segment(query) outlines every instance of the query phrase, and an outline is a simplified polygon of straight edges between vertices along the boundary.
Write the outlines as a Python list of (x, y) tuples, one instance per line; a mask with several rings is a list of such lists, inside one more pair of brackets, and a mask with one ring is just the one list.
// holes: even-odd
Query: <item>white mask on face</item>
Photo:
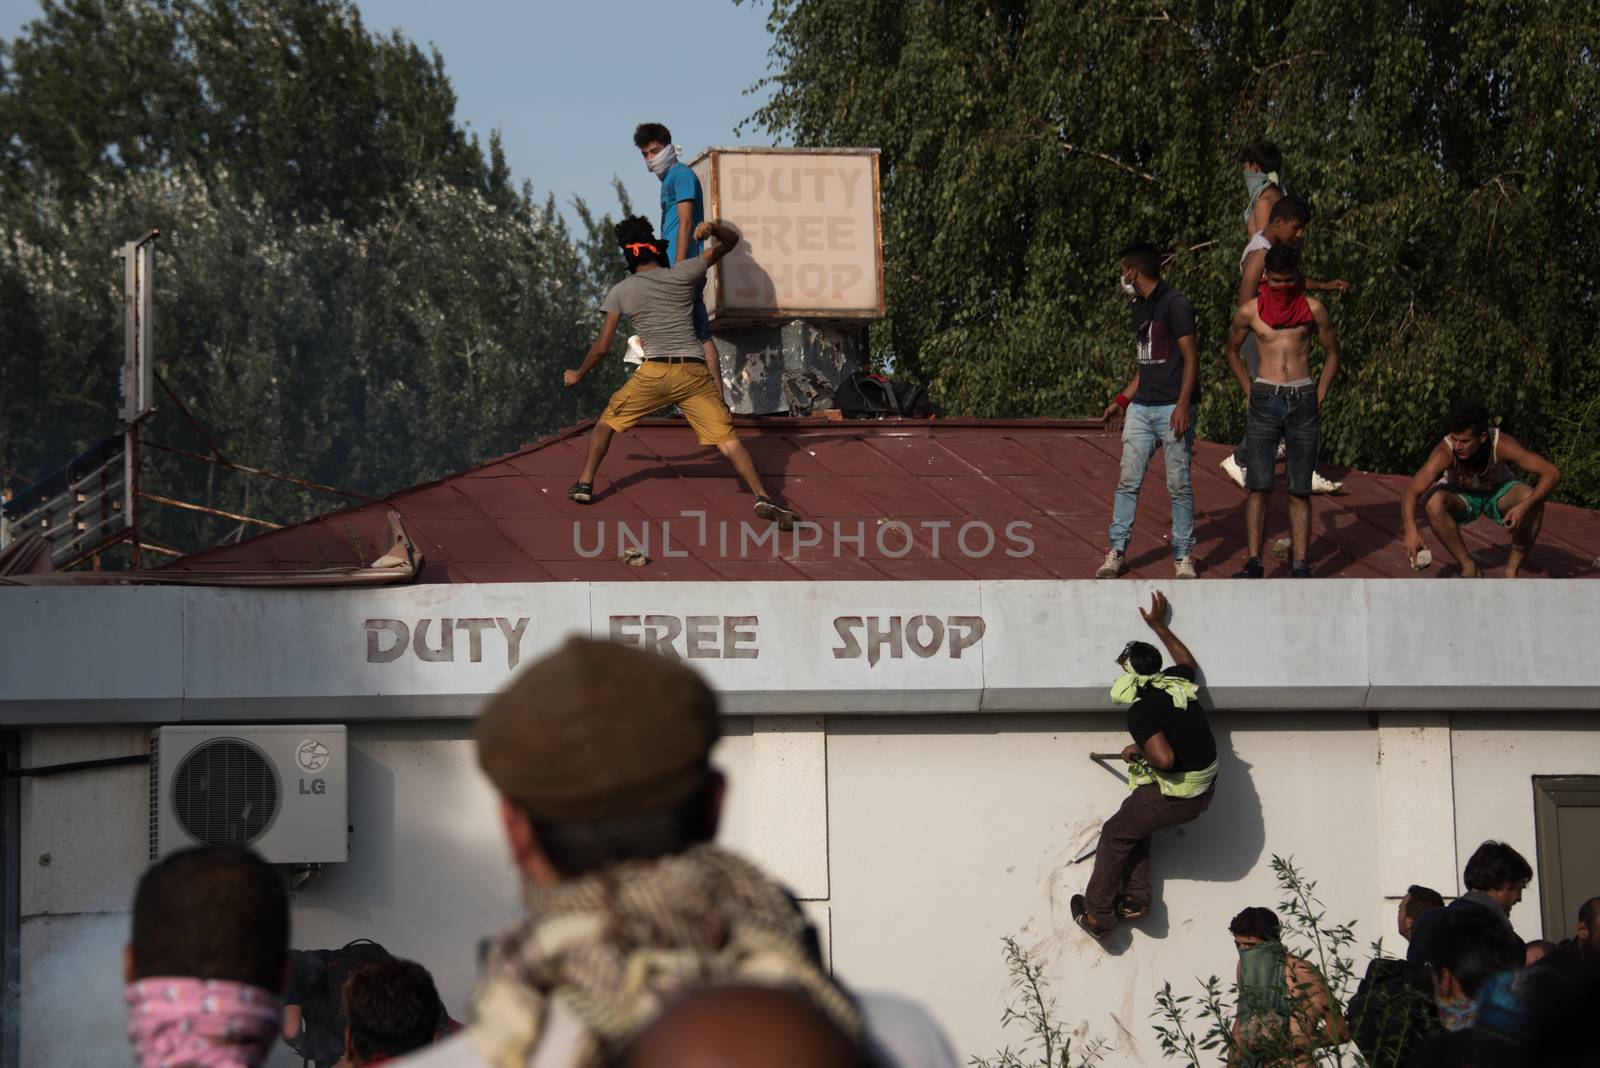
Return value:
[(660, 179), (678, 160), (677, 146), (669, 144), (661, 148), (656, 155), (647, 161), (647, 168)]
[(1137, 291), (1132, 281), (1128, 278), (1124, 276), (1119, 278), (1119, 283), (1123, 291), (1131, 298), (1137, 297)]

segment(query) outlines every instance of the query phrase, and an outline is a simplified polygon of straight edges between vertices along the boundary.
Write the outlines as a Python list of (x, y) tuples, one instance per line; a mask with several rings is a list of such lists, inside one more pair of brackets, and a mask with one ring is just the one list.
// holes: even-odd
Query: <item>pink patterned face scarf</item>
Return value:
[(234, 982), (186, 978), (150, 977), (127, 985), (124, 996), (128, 1014), (127, 1034), (142, 1068), (254, 1068), (266, 1060), (280, 1027), (280, 1006), (276, 997), (261, 988)]

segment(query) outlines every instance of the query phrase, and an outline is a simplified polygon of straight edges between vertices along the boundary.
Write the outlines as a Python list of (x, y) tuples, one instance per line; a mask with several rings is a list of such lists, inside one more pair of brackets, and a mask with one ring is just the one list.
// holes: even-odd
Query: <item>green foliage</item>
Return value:
[(1564, 463), (1566, 499), (1600, 506), (1600, 451), (1592, 440), (1600, 361), (1595, 300), (1600, 268), (1600, 9), (1582, 0), (1395, 3), (1336, 0), (1265, 5), (1215, 0), (1173, 8), (1144, 0), (949, 2), (942, 0), (773, 0), (773, 96), (751, 121), (801, 144), (861, 144), (881, 147), (888, 319), (874, 329), (873, 350), (931, 387), (947, 412), (983, 416), (1095, 416), (1131, 372), (1127, 312), (1115, 284), (1119, 246), (1147, 238), (1169, 250), (1164, 275), (1197, 304), (1202, 358), (1201, 434), (1231, 441), (1242, 428), (1242, 406), (1221, 359), (1245, 238), (1241, 148), (1263, 137), (1283, 147), (1286, 186), (1314, 203), (1306, 260), (1313, 277), (1349, 279), (1355, 291), (1329, 300), (1345, 361), (1323, 416), (1325, 459), (1373, 469), (1411, 471), (1441, 435), (1442, 414), (1456, 395), (1478, 395), (1518, 437)]
[(1011, 935), (1003, 939), (1010, 985), (1017, 999), (1006, 1006), (1002, 1016), (1002, 1025), (1020, 1024), (1028, 1036), (1021, 1047), (1015, 1051), (1008, 1045), (992, 1058), (972, 1057), (970, 1063), (974, 1068), (1091, 1068), (1102, 1061), (1108, 1048), (1100, 1038), (1088, 1039), (1074, 1058), (1073, 1039), (1056, 1017), (1056, 1002), (1043, 975), (1043, 968)]
[[(622, 273), (605, 219), (576, 204), (581, 233), (571, 234), (551, 203), (514, 190), (495, 139), (486, 158), (453, 121), (454, 99), (437, 55), (427, 59), (399, 36), (381, 40), (364, 32), (352, 5), (331, 0), (71, 0), (53, 4), (4, 52), (0, 83), (0, 213), (0, 465), (39, 478), (112, 430), (122, 356), (121, 267), (110, 255), (119, 244), (157, 227), (156, 368), (232, 460), (377, 495), (460, 469), (593, 414), (621, 377), (620, 359), (571, 392), (559, 379), (597, 332), (599, 294)], [(146, 454), (146, 486), (159, 494), (282, 522), (349, 502), (152, 451)], [(191, 550), (247, 528), (170, 509), (149, 509), (147, 534)], [(148, 437), (198, 452), (208, 449), (160, 392)]]

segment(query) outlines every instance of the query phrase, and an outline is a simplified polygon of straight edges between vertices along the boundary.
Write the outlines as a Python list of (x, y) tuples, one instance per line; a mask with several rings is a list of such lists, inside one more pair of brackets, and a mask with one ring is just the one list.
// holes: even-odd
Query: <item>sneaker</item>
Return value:
[(1312, 577), (1312, 572), (1308, 561), (1304, 560), (1293, 561), (1291, 569), (1291, 576), (1294, 578), (1308, 578)]
[(1092, 937), (1098, 940), (1104, 937), (1108, 932), (1100, 927), (1098, 923), (1087, 914), (1085, 897), (1081, 894), (1076, 894), (1071, 897), (1069, 904), (1069, 911), (1074, 922)]
[(567, 496), (576, 503), (587, 504), (593, 500), (593, 488), (591, 483), (581, 482), (575, 482), (567, 491)]
[(1094, 576), (1098, 579), (1115, 579), (1127, 571), (1126, 557), (1123, 551), (1112, 549), (1108, 553)]
[(1194, 579), (1198, 576), (1191, 557), (1175, 558), (1174, 565), (1176, 579)]
[(1323, 476), (1319, 472), (1313, 471), (1312, 482), (1312, 494), (1336, 494), (1343, 490), (1344, 483), (1330, 480)]
[(1245, 488), (1246, 471), (1236, 460), (1234, 453), (1230, 452), (1221, 463), (1221, 468), (1228, 478), (1236, 484), (1241, 489)]
[(1126, 921), (1137, 921), (1149, 916), (1151, 909), (1149, 905), (1136, 902), (1129, 902), (1119, 894), (1113, 901), (1113, 910), (1120, 919)]
[(780, 530), (789, 531), (793, 529), (795, 522), (799, 519), (798, 515), (767, 496), (758, 496), (754, 504), (753, 511), (758, 518), (776, 522)]
[(1245, 562), (1242, 568), (1233, 576), (1234, 578), (1257, 579), (1264, 577), (1264, 569), (1261, 564), (1258, 557), (1250, 556)]

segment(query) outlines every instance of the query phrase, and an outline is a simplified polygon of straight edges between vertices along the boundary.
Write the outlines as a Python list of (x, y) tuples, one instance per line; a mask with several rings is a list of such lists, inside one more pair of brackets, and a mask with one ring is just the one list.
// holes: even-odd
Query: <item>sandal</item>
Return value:
[(769, 497), (763, 495), (756, 497), (753, 510), (757, 517), (766, 520), (776, 521), (780, 530), (789, 531), (793, 529), (795, 523), (799, 518), (797, 514), (779, 504)]
[(585, 504), (591, 503), (593, 496), (593, 487), (591, 483), (583, 482), (575, 482), (567, 491), (567, 496), (576, 503)]

